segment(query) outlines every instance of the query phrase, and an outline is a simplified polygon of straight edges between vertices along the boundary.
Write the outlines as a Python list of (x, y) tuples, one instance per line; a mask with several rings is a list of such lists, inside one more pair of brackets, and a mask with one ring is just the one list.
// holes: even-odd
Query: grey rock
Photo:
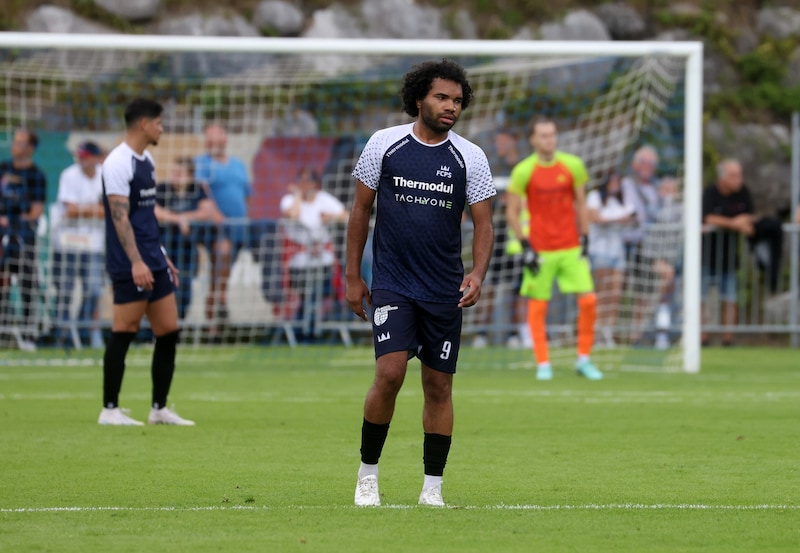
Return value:
[(800, 35), (800, 12), (788, 7), (781, 7), (777, 8), (766, 8), (759, 10), (756, 19), (756, 29), (759, 34), (770, 36), (777, 39), (782, 39)]
[(256, 29), (273, 31), (280, 36), (297, 36), (302, 32), (305, 21), (304, 13), (293, 4), (285, 1), (277, 0), (267, 0), (258, 4), (253, 14), (252, 22)]
[(704, 95), (721, 92), (732, 88), (737, 87), (741, 84), (738, 72), (731, 61), (727, 57), (715, 50), (706, 47), (704, 50), (703, 71)]
[(479, 38), (479, 34), (477, 26), (469, 12), (464, 9), (458, 9), (453, 15), (453, 27), (452, 32), (453, 38), (474, 40)]
[(608, 30), (598, 16), (586, 10), (578, 10), (569, 13), (561, 23), (548, 23), (541, 26), (539, 31), (541, 39), (548, 40), (582, 40), (589, 41), (593, 40), (608, 41), (611, 37)]
[(797, 47), (793, 52), (789, 59), (783, 84), (784, 86), (793, 87), (800, 86), (800, 47)]
[(419, 5), (410, 0), (364, 0), (361, 6), (361, 13), (366, 25), (368, 36), (376, 38), (433, 39), (450, 37), (448, 33), (442, 29), (441, 18), (441, 12), (434, 8)]
[(313, 13), (310, 24), (302, 36), (309, 38), (364, 38), (365, 34), (361, 27), (353, 16), (340, 6), (334, 5), (328, 8), (317, 10)]
[(735, 50), (738, 55), (742, 55), (753, 51), (759, 44), (759, 40), (757, 34), (749, 27), (741, 27), (736, 29), (736, 36), (734, 40), (734, 44)]
[[(258, 54), (244, 52), (240, 53), (189, 52), (168, 54), (171, 73), (176, 76), (201, 76), (209, 78), (227, 76), (242, 73), (259, 67), (266, 63), (270, 57)], [(261, 36), (257, 29), (237, 14), (215, 14), (207, 15), (196, 13), (185, 16), (161, 21), (153, 28), (154, 34), (184, 36), (219, 36), (252, 37)]]
[(161, 8), (162, 0), (94, 0), (94, 3), (112, 14), (130, 21), (145, 21), (153, 19), (157, 17)]
[(258, 30), (238, 14), (207, 14), (195, 13), (190, 15), (174, 18), (166, 19), (158, 23), (155, 28), (156, 34), (187, 36), (232, 36), (251, 37), (260, 36)]
[(627, 5), (622, 3), (615, 3), (613, 4), (604, 4), (596, 9), (595, 13), (607, 29), (612, 39), (617, 40), (636, 40), (644, 37), (646, 30), (646, 25), (644, 20), (634, 9)]
[(28, 15), (25, 25), (25, 30), (31, 32), (74, 33), (88, 33), (92, 34), (101, 33), (114, 33), (112, 29), (89, 21), (75, 14), (69, 10), (55, 6), (45, 5), (34, 10)]

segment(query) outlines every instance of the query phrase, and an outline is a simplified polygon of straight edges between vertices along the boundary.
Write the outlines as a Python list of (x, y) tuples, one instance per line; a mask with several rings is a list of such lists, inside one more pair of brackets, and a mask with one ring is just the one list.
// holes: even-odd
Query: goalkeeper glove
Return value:
[(521, 243), (523, 249), (522, 258), (523, 266), (529, 269), (529, 270), (534, 276), (539, 272), (540, 264), (539, 254), (533, 249), (529, 241), (524, 238)]
[(580, 237), (581, 253), (581, 257), (588, 259), (589, 255), (588, 249), (589, 247), (589, 239), (588, 235), (581, 235)]

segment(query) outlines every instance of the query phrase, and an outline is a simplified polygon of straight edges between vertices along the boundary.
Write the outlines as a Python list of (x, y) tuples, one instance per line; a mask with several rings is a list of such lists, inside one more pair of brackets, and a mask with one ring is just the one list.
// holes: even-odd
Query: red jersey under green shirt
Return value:
[(542, 162), (536, 154), (529, 156), (515, 166), (511, 174), (508, 191), (527, 199), (526, 206), (530, 214), (529, 239), (533, 248), (538, 252), (563, 250), (580, 246), (574, 202), (575, 198), (575, 189), (585, 186), (588, 180), (588, 175), (584, 164), (578, 156), (556, 150), (552, 161), (548, 163)]

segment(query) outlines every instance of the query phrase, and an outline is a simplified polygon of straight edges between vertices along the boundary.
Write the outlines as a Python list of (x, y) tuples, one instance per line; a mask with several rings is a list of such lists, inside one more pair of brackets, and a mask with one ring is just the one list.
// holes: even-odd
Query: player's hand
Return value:
[(372, 305), (369, 290), (364, 280), (359, 277), (346, 278), (346, 299), (351, 310), (355, 314), (364, 321), (368, 321), (368, 316), (364, 308), (364, 302), (371, 307)]
[(177, 288), (180, 282), (179, 279), (179, 271), (168, 256), (166, 256), (167, 266), (168, 264), (168, 270), (170, 273), (175, 287)]
[(138, 260), (132, 264), (132, 268), (131, 270), (134, 283), (137, 287), (143, 290), (152, 290), (154, 282), (154, 279), (152, 273), (147, 265), (142, 260)]
[(463, 294), (458, 304), (459, 308), (469, 307), (475, 305), (480, 298), (482, 286), (482, 280), (477, 275), (470, 273), (464, 277), (459, 291)]
[(588, 259), (589, 255), (589, 250), (588, 252), (589, 244), (589, 239), (588, 235), (580, 235), (581, 254), (581, 258)]
[(522, 258), (523, 266), (529, 269), (529, 270), (534, 276), (539, 273), (540, 265), (540, 259), (538, 254), (532, 247), (529, 241), (524, 238), (521, 243), (523, 249)]

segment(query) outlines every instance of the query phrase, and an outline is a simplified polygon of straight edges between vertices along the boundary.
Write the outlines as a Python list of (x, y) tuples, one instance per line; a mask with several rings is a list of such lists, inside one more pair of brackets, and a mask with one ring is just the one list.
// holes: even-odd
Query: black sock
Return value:
[(152, 404), (155, 409), (165, 408), (175, 368), (176, 347), (179, 337), (180, 330), (176, 330), (167, 334), (155, 338), (155, 345), (152, 359), (151, 372), (153, 388), (152, 395)]
[(444, 435), (431, 433), (424, 433), (423, 457), (424, 467), (424, 474), (431, 476), (442, 476), (447, 460), (451, 444), (452, 437)]
[(375, 424), (364, 419), (362, 424), (361, 461), (366, 464), (374, 465), (378, 463), (385, 442), (387, 437), (390, 423), (380, 424)]
[(125, 369), (125, 359), (129, 346), (136, 334), (135, 332), (120, 332), (112, 331), (111, 336), (107, 343), (104, 355), (103, 364), (103, 403), (105, 408), (116, 408), (119, 404), (119, 395)]

